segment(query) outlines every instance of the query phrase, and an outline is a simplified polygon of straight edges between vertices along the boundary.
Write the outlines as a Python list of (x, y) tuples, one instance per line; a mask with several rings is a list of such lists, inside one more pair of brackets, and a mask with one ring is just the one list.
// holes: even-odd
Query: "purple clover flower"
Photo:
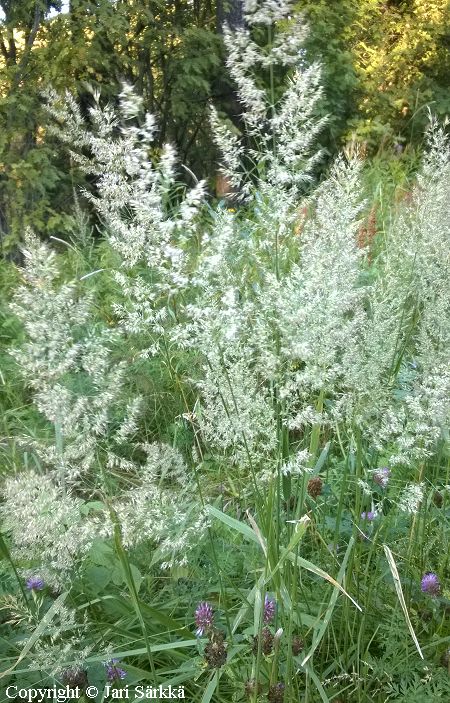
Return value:
[(421, 581), (421, 591), (430, 595), (435, 596), (439, 595), (441, 587), (438, 575), (432, 572), (427, 572), (423, 577)]
[(373, 473), (373, 478), (374, 482), (378, 484), (380, 487), (385, 488), (387, 487), (390, 478), (391, 470), (387, 467), (382, 467)]
[(197, 607), (195, 613), (195, 623), (197, 627), (196, 634), (197, 636), (201, 636), (212, 627), (213, 623), (213, 619), (214, 615), (212, 606), (206, 602), (201, 602)]
[(41, 577), (37, 575), (33, 575), (26, 579), (26, 586), (28, 590), (35, 591), (43, 590), (45, 586), (45, 582), (44, 581)]
[(361, 519), (364, 520), (371, 522), (375, 519), (376, 515), (376, 512), (372, 511), (365, 511), (361, 513)]
[(263, 620), (265, 624), (269, 624), (273, 619), (275, 614), (276, 608), (276, 602), (273, 598), (272, 600), (266, 593), (264, 603), (264, 607)]
[(106, 674), (108, 681), (112, 682), (122, 680), (127, 676), (127, 672), (118, 665), (119, 661), (118, 659), (112, 659), (104, 663), (106, 670)]

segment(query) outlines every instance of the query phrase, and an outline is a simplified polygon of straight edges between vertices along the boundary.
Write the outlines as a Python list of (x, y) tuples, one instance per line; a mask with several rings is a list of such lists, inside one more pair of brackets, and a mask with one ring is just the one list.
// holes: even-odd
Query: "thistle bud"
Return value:
[(307, 487), (307, 491), (310, 496), (315, 499), (322, 493), (323, 483), (322, 479), (319, 477), (312, 477), (308, 482)]
[(294, 636), (292, 639), (291, 648), (292, 646), (292, 652), (294, 656), (297, 656), (303, 651), (304, 647), (304, 641), (298, 636)]
[(283, 703), (284, 697), (285, 686), (283, 682), (279, 682), (269, 687), (268, 695), (268, 699), (269, 703)]
[(64, 685), (70, 688), (79, 688), (83, 691), (87, 688), (88, 682), (87, 671), (81, 668), (77, 667), (72, 667), (74, 668), (69, 668), (63, 671), (61, 675), (61, 678)]
[(254, 655), (256, 656), (258, 652), (259, 641), (259, 637), (261, 637), (261, 650), (263, 654), (267, 656), (272, 653), (273, 648), (274, 638), (268, 627), (264, 627), (262, 631), (260, 636), (253, 637), (253, 641), (252, 650)]
[(206, 645), (204, 654), (206, 661), (211, 668), (220, 668), (225, 664), (227, 657), (227, 644), (224, 640), (224, 634), (219, 630), (213, 630), (208, 644)]

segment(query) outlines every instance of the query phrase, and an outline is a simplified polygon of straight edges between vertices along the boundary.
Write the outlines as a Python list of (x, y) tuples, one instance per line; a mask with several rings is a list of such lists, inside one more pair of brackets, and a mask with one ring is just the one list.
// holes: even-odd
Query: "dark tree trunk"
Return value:
[[(236, 126), (241, 127), (241, 118), (242, 106), (239, 101), (237, 95), (224, 67), (222, 77), (218, 79), (214, 87), (214, 92), (220, 103), (221, 107)], [(223, 25), (226, 24), (233, 30), (245, 27), (243, 11), (243, 0), (217, 0), (216, 9), (216, 25), (218, 34), (223, 35)], [(230, 199), (234, 196), (233, 189), (226, 178), (219, 170), (216, 174), (216, 180), (215, 184), (216, 196), (220, 198)]]
[(244, 26), (243, 7), (242, 0), (217, 0), (217, 31), (220, 35), (223, 31), (223, 27), (224, 23), (227, 23), (231, 29), (236, 29)]

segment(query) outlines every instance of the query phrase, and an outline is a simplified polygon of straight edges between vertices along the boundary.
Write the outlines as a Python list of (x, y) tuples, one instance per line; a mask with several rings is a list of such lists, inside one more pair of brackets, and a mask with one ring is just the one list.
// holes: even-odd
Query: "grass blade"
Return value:
[[(339, 592), (337, 588), (334, 588), (327, 608), (320, 627), (315, 633), (310, 650), (301, 663), (301, 666), (305, 666), (308, 661), (313, 655), (324, 635), (329, 624), (337, 599)], [(354, 545), (354, 538), (351, 537), (342, 563), (337, 578), (338, 582), (343, 581), (348, 560)]]
[(424, 659), (421, 649), (412, 625), (406, 605), (401, 585), (401, 582), (398, 570), (392, 553), (389, 547), (384, 544), (383, 546), (387, 559), (393, 578), (395, 587), (400, 604), (403, 611), (408, 628), (418, 652), (421, 658)]

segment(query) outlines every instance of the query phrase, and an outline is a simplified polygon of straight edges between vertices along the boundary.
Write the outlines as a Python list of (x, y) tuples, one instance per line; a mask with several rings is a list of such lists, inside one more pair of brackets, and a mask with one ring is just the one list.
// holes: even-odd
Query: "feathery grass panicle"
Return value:
[[(318, 107), (323, 94), (320, 80), (321, 72), (318, 62), (306, 66), (303, 44), (308, 31), (299, 19), (288, 22), (288, 26), (280, 27), (279, 22), (289, 20), (290, 2), (244, 3), (244, 14), (248, 28), (231, 29), (224, 25), (224, 40), (227, 51), (227, 68), (236, 86), (239, 100), (243, 107), (241, 118), (243, 126), (243, 139), (233, 129), (221, 121), (215, 109), (211, 107), (211, 124), (214, 138), (222, 157), (222, 170), (238, 197), (244, 200), (253, 199), (255, 192), (251, 187), (252, 179), (261, 190), (270, 186), (278, 190), (283, 189), (298, 194), (311, 182), (315, 170), (322, 157), (322, 152), (317, 147), (317, 140), (328, 119), (318, 115)], [(276, 65), (294, 69), (280, 101), (274, 94), (273, 72)], [(254, 25), (266, 27), (266, 44), (262, 45), (251, 38)], [(262, 70), (268, 73), (270, 87), (266, 92), (255, 73)]]

